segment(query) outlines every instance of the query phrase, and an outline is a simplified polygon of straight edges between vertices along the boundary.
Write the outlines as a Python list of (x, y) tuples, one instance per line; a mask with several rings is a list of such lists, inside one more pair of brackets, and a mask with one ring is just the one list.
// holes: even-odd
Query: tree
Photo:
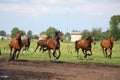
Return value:
[(102, 33), (101, 28), (93, 28), (92, 32), (91, 33), (94, 37), (95, 35), (95, 40), (97, 41), (102, 40), (102, 34), (101, 36)]
[(3, 30), (0, 31), (0, 36), (6, 36), (6, 32)]
[(30, 29), (27, 33), (27, 36), (30, 36), (28, 37), (32, 36), (32, 31)]
[(86, 39), (87, 37), (91, 35), (91, 32), (87, 31), (89, 30), (84, 30), (82, 33), (82, 39)]
[(32, 39), (38, 39), (39, 38), (38, 35), (32, 35)]
[(21, 34), (22, 35), (26, 35), (26, 32), (24, 30), (20, 30)]
[(55, 35), (55, 31), (56, 33), (57, 29), (53, 27), (49, 27), (46, 31), (46, 35), (49, 36), (54, 37)]
[(20, 31), (19, 28), (15, 27), (14, 27), (11, 32), (11, 36), (12, 38), (15, 37), (16, 33)]
[(109, 28), (107, 31), (103, 32), (102, 33), (102, 38), (104, 39), (108, 39), (109, 38), (111, 34)]
[(120, 34), (119, 36), (120, 32), (120, 15), (115, 15), (111, 17), (110, 24), (110, 28), (111, 36), (112, 34), (115, 38), (115, 40), (116, 40), (120, 39)]
[(65, 39), (63, 40), (70, 41), (71, 37), (71, 35), (68, 31), (67, 34), (66, 32), (63, 38)]
[(43, 31), (39, 34), (41, 35), (42, 34), (47, 34), (45, 33), (47, 32)]

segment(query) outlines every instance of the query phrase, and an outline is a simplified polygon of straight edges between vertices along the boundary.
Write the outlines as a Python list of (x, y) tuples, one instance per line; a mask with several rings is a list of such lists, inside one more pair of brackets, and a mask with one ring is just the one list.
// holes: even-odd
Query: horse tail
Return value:
[(78, 49), (77, 45), (78, 41), (79, 40), (75, 41), (75, 53)]

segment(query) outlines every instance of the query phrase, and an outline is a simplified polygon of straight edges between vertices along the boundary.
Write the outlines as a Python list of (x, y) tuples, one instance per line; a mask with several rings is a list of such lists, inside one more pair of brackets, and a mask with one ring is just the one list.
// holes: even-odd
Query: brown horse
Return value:
[[(56, 59), (60, 59), (59, 58), (61, 54), (60, 47), (60, 40), (62, 40), (62, 36), (63, 36), (62, 32), (58, 31), (55, 33), (55, 37), (53, 38), (48, 38), (46, 42), (47, 44), (47, 48), (50, 60), (51, 60), (51, 48), (53, 51), (53, 55)], [(56, 55), (56, 51), (57, 49), (59, 53), (57, 57)]]
[[(95, 40), (94, 36), (90, 36), (85, 40), (79, 40), (75, 42), (75, 51), (77, 51), (77, 58), (79, 55), (78, 56), (79, 50), (79, 48), (81, 48), (84, 55), (84, 58), (87, 58), (87, 55), (91, 56), (92, 54), (91, 48), (92, 48), (91, 44), (93, 41), (95, 45), (96, 44), (95, 41)], [(91, 54), (87, 54), (87, 51), (90, 51)]]
[[(21, 38), (21, 33), (19, 31), (16, 35), (16, 37), (11, 40), (9, 45), (10, 47), (10, 60), (15, 60), (16, 59), (17, 60), (19, 56), (19, 54), (23, 45)], [(12, 55), (12, 51), (14, 49), (13, 53)], [(18, 53), (16, 57), (16, 55), (17, 51)]]
[(38, 48), (40, 45), (40, 50), (39, 51), (43, 50), (42, 51), (44, 52), (47, 47), (47, 39), (49, 39), (51, 37), (48, 37), (48, 38), (44, 40), (39, 40), (37, 43), (36, 49), (34, 51), (35, 53)]
[(27, 52), (30, 46), (31, 41), (31, 37), (27, 37), (27, 38), (23, 40), (23, 44), (24, 48), (23, 51), (27, 50)]
[[(102, 40), (101, 43), (102, 50), (105, 57), (107, 57), (111, 58), (113, 45), (114, 39), (114, 38), (115, 37), (111, 36), (110, 35), (109, 40)], [(110, 50), (110, 54), (108, 56), (107, 50), (109, 49)]]

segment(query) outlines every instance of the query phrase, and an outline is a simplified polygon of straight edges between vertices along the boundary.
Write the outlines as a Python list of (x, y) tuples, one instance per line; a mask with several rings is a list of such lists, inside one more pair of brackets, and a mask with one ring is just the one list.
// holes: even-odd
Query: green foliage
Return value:
[(119, 36), (120, 32), (120, 25), (119, 27), (120, 21), (120, 15), (115, 15), (111, 17), (110, 23), (110, 27), (111, 35), (113, 35), (115, 38), (115, 40), (119, 40), (120, 38), (120, 34)]
[(24, 30), (20, 30), (21, 34), (22, 35), (26, 35), (26, 32)]
[(16, 33), (20, 31), (18, 27), (14, 27), (11, 32), (11, 36), (12, 38), (15, 37)]
[(6, 32), (3, 30), (0, 31), (0, 36), (6, 36)]
[(32, 39), (38, 39), (39, 38), (38, 35), (32, 35)]
[(67, 42), (69, 42), (71, 38), (71, 34), (68, 32), (66, 33), (65, 33), (64, 37), (64, 41)]
[(27, 33), (27, 36), (30, 36), (28, 37), (32, 36), (32, 31), (30, 29)]
[(57, 29), (53, 27), (49, 27), (46, 31), (46, 35), (49, 36), (54, 37), (55, 35), (55, 31), (56, 33)]
[(86, 39), (87, 37), (91, 35), (91, 32), (87, 30), (84, 30), (82, 33), (82, 39)]
[(100, 41), (102, 37), (102, 33), (101, 28), (93, 28), (93, 29), (91, 33), (91, 34), (95, 36), (96, 41)]

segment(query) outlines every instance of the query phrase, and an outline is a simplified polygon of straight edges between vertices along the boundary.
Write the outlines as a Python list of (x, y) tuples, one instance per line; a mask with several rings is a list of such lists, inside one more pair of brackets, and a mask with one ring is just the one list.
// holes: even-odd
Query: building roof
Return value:
[(71, 35), (81, 35), (81, 32), (72, 32)]

